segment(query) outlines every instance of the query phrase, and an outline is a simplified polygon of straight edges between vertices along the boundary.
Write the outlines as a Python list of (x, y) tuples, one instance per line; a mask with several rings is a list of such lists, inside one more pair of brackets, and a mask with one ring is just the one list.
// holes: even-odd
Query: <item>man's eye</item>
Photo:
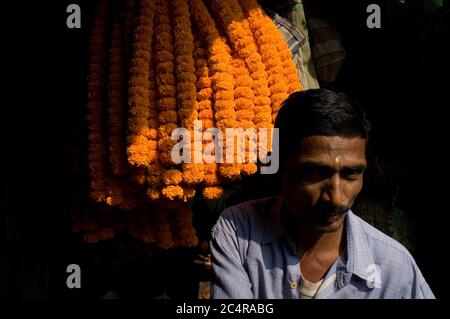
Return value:
[(318, 181), (322, 180), (326, 178), (328, 174), (329, 173), (324, 170), (318, 169), (307, 169), (299, 171), (296, 175), (296, 179), (298, 180), (310, 182)]
[(342, 173), (343, 178), (350, 180), (355, 180), (359, 178), (362, 174), (362, 171), (358, 170), (349, 170)]

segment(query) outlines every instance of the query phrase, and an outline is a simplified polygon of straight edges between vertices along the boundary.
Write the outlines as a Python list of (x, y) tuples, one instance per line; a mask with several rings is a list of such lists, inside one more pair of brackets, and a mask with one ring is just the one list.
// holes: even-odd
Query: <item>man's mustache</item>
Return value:
[(329, 217), (345, 213), (350, 209), (346, 206), (322, 206), (315, 208), (313, 211), (314, 215), (322, 217)]

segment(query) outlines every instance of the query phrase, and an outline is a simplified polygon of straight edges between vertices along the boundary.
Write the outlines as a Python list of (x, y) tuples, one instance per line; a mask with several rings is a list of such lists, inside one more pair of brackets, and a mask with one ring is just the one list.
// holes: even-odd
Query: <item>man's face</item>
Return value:
[(341, 228), (347, 212), (353, 204), (363, 185), (363, 173), (366, 167), (365, 150), (366, 140), (361, 138), (347, 138), (336, 136), (310, 136), (302, 139), (299, 143), (300, 154), (288, 158), (282, 177), (282, 195), (289, 210), (300, 222), (315, 228), (318, 232), (331, 232)]

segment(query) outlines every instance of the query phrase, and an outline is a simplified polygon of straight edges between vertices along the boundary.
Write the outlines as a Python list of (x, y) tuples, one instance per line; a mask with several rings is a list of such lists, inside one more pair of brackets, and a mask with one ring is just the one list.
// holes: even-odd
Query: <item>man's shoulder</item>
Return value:
[(265, 198), (248, 201), (228, 207), (222, 212), (217, 222), (213, 228), (213, 233), (221, 230), (227, 232), (237, 233), (243, 237), (258, 236), (263, 233), (266, 223), (270, 217), (271, 209), (276, 201), (277, 197), (269, 197)]
[(270, 210), (268, 206), (272, 206), (269, 204), (277, 199), (274, 197), (267, 197), (265, 198), (251, 200), (231, 206), (227, 208), (222, 212), (221, 216), (227, 216), (232, 215), (237, 217), (252, 218), (259, 218), (261, 217)]
[[(369, 270), (372, 276), (375, 269), (371, 266), (377, 266), (377, 271), (381, 278), (381, 285), (394, 292), (393, 297), (403, 296), (406, 298), (434, 298), (433, 294), (425, 280), (413, 257), (407, 249), (401, 243), (385, 234), (368, 223), (359, 217), (353, 214), (353, 222), (356, 226), (359, 237), (360, 243), (358, 243), (359, 248), (357, 252), (360, 268), (359, 267), (360, 274), (367, 275)], [(361, 268), (365, 265), (365, 269)]]
[(408, 249), (399, 242), (376, 228), (358, 216), (353, 213), (354, 220), (359, 226), (363, 234), (364, 238), (367, 243), (367, 247), (371, 250), (373, 257), (379, 260), (383, 260), (392, 261), (394, 257), (394, 259), (399, 263), (401, 262), (410, 264), (411, 263), (415, 264), (414, 260)]

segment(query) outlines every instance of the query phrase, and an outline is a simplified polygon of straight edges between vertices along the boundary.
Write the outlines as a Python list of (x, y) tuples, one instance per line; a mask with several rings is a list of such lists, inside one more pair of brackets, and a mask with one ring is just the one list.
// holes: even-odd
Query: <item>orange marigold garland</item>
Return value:
[[(186, 163), (175, 165), (171, 157), (172, 148), (176, 142), (171, 140), (171, 133), (178, 127), (185, 127), (191, 132), (190, 153), (202, 142), (205, 149), (211, 141), (194, 139), (194, 120), (201, 120), (203, 130), (216, 127), (222, 130), (229, 128), (256, 129), (273, 127), (273, 121), (282, 100), (293, 91), (301, 89), (296, 68), (287, 45), (273, 23), (264, 13), (255, 0), (206, 1), (198, 0), (129, 0), (113, 2), (123, 11), (109, 13), (107, 0), (99, 0), (90, 44), (89, 87), (88, 107), (90, 196), (96, 200), (118, 208), (97, 212), (104, 206), (92, 207), (92, 211), (73, 214), (78, 221), (73, 230), (84, 233), (84, 240), (92, 243), (112, 238), (117, 231), (126, 230), (133, 236), (148, 244), (155, 244), (164, 249), (176, 246), (193, 246), (197, 240), (192, 224), (192, 211), (185, 202), (194, 196), (196, 186), (201, 182), (204, 198), (213, 199), (222, 196), (222, 182), (255, 173), (257, 166), (249, 160), (250, 143), (246, 141), (245, 150), (235, 147), (233, 155), (234, 164), (222, 163)], [(226, 160), (224, 140), (215, 151), (222, 153), (222, 159)], [(108, 136), (103, 135), (103, 120), (108, 119)], [(192, 154), (192, 159), (203, 158), (203, 154)], [(129, 72), (128, 84), (124, 78), (125, 70)], [(110, 164), (111, 172), (106, 171), (108, 159)], [(146, 190), (146, 202), (140, 200)], [(113, 22), (112, 29), (108, 28), (108, 20)], [(124, 98), (128, 93), (128, 104), (124, 104)], [(131, 210), (126, 214), (117, 215), (124, 210)], [(110, 73), (107, 80), (104, 69)], [(111, 35), (108, 47), (108, 31)], [(110, 108), (106, 110), (105, 100)]]
[[(255, 114), (253, 110), (254, 106), (253, 100), (254, 98), (254, 94), (252, 89), (253, 85), (253, 80), (250, 76), (244, 60), (239, 57), (236, 52), (233, 53), (233, 73), (235, 80), (235, 100), (238, 122), (239, 120), (239, 127), (243, 129), (244, 131), (248, 129), (255, 129), (255, 126), (253, 122)], [(241, 145), (237, 150), (246, 156), (242, 159), (245, 163), (241, 165), (241, 174), (246, 175), (253, 175), (257, 170), (257, 164), (250, 162), (251, 157), (256, 156), (256, 142), (250, 138), (245, 137), (245, 138), (242, 142), (246, 145)], [(239, 19), (243, 20), (243, 14), (242, 9), (237, 1), (229, 1), (230, 8), (235, 16)]]
[[(169, 6), (166, 0), (156, 0), (156, 7), (155, 32), (155, 41), (154, 45), (156, 69), (156, 80), (158, 97), (159, 117), (158, 147), (160, 163), (168, 168), (168, 172), (176, 171), (181, 174), (177, 169), (169, 167), (174, 166), (171, 156), (171, 151), (176, 142), (171, 139), (172, 130), (178, 127), (176, 91), (175, 62), (171, 22)], [(179, 185), (181, 181), (176, 179), (168, 180), (163, 178), (163, 183), (161, 192), (162, 196), (170, 200), (181, 199), (183, 196), (183, 188)]]
[(87, 105), (88, 139), (89, 146), (88, 147), (89, 171), (90, 181), (90, 196), (96, 201), (103, 201), (106, 197), (106, 186), (104, 160), (104, 138), (103, 133), (104, 91), (106, 87), (104, 70), (106, 51), (106, 43), (108, 36), (107, 31), (107, 23), (109, 8), (107, 0), (100, 0), (97, 5), (97, 15), (94, 21), (94, 25), (90, 42), (90, 62), (89, 67), (88, 90), (89, 93)]
[(157, 91), (155, 77), (155, 73), (153, 63), (150, 63), (149, 72), (149, 86), (148, 90), (149, 104), (148, 123), (148, 127), (146, 131), (146, 137), (148, 138), (149, 164), (150, 165), (158, 163), (159, 157), (158, 158), (159, 153), (157, 143), (159, 123), (158, 116), (157, 95)]
[[(216, 28), (215, 23), (202, 1), (193, 1), (192, 3), (192, 7), (191, 11), (193, 19), (196, 23), (201, 36), (207, 40), (208, 52), (209, 56), (208, 60), (212, 79), (212, 87), (214, 91), (214, 106), (216, 125), (220, 129), (225, 133), (226, 128), (237, 128), (236, 115), (234, 101), (234, 81), (231, 66), (232, 58), (230, 54), (230, 50), (225, 40), (221, 38)], [(239, 166), (234, 164), (221, 164), (219, 167), (220, 174), (224, 179), (231, 180), (238, 178), (240, 174)], [(223, 151), (223, 143), (219, 143), (219, 148)]]
[(120, 19), (116, 18), (113, 27), (111, 38), (109, 73), (108, 99), (109, 103), (109, 122), (110, 126), (109, 143), (110, 141), (109, 148), (110, 152), (109, 156), (112, 172), (117, 175), (122, 176), (125, 172), (125, 159), (122, 152), (123, 148), (122, 139), (122, 134), (124, 130), (123, 116), (125, 100), (124, 93), (124, 84), (126, 83), (124, 80), (124, 70), (122, 50), (122, 36)]
[[(270, 97), (271, 99), (272, 115), (274, 121), (282, 103), (287, 97), (288, 88), (289, 89), (285, 72), (279, 52), (277, 48), (277, 45), (280, 40), (284, 42), (280, 33), (269, 17), (265, 15), (262, 9), (258, 4), (256, 0), (239, 0), (244, 10), (251, 30), (252, 31), (258, 45), (262, 60), (265, 64), (267, 69), (269, 86), (271, 93)], [(232, 0), (232, 2), (237, 2), (238, 0)]]
[[(226, 2), (222, 2), (218, 0), (211, 0), (212, 4), (215, 6), (216, 10), (219, 14), (223, 29), (225, 30), (237, 56), (245, 61), (250, 73), (251, 78), (253, 79), (254, 105), (254, 117), (253, 121), (256, 128), (272, 128), (272, 113), (270, 95), (270, 90), (268, 86), (266, 67), (263, 63), (253, 36), (248, 23), (245, 19), (234, 19), (232, 7)], [(238, 6), (234, 6), (235, 11)], [(270, 150), (270, 145), (267, 146)]]
[(150, 62), (149, 77), (149, 103), (150, 107), (147, 136), (149, 141), (149, 150), (150, 154), (149, 159), (149, 165), (147, 166), (146, 177), (146, 182), (149, 187), (147, 191), (148, 198), (152, 201), (158, 201), (161, 197), (160, 189), (161, 185), (161, 172), (164, 170), (159, 161), (158, 137), (159, 123), (159, 117), (158, 96), (156, 78), (154, 61)]
[[(238, 126), (244, 130), (250, 129), (254, 129), (254, 125), (253, 121), (255, 115), (253, 110), (254, 106), (253, 101), (254, 96), (252, 88), (253, 81), (249, 74), (247, 67), (246, 69), (245, 61), (237, 57), (235, 57), (233, 61), (233, 73), (235, 80), (236, 88), (235, 86), (234, 96), (238, 121)], [(255, 156), (256, 161), (256, 143), (250, 138), (245, 138), (242, 142), (246, 145), (240, 145), (239, 151), (244, 154), (243, 163), (240, 167), (242, 175), (252, 175), (257, 171), (257, 167), (254, 162), (250, 162), (251, 156)]]
[[(198, 32), (195, 34), (194, 43), (195, 47), (194, 54), (198, 90), (197, 95), (199, 118), (201, 120), (203, 131), (215, 127), (215, 120), (212, 106), (213, 100), (212, 101), (213, 96), (212, 81), (210, 77), (210, 72), (206, 55), (206, 51), (203, 47), (201, 37)], [(221, 181), (217, 163), (213, 162), (214, 163), (205, 163), (203, 167), (204, 171), (204, 178), (203, 182), (205, 186), (203, 190), (203, 197), (210, 200), (218, 198), (222, 195), (223, 190), (220, 184)], [(203, 139), (203, 144), (206, 144), (210, 142), (209, 140)]]
[(127, 154), (128, 152), (128, 161), (131, 165), (138, 166), (147, 166), (150, 160), (149, 143), (147, 134), (149, 123), (150, 108), (149, 91), (149, 74), (151, 59), (151, 49), (155, 8), (153, 0), (140, 0), (139, 3), (138, 15), (136, 19), (136, 24), (133, 36), (133, 48), (130, 71), (129, 100), (128, 98), (129, 109), (128, 128), (129, 132)]
[[(192, 163), (182, 163), (182, 172), (183, 182), (188, 185), (193, 185), (198, 184), (202, 181), (204, 176), (202, 163), (193, 163), (196, 158), (202, 158), (201, 147), (200, 154), (196, 154), (195, 150), (201, 146), (201, 140), (194, 140), (194, 121), (198, 120), (196, 81), (195, 68), (193, 55), (194, 45), (188, 0), (175, 0), (171, 2), (171, 8), (173, 20), (173, 29), (175, 36), (175, 48), (176, 60), (175, 58), (177, 85), (178, 119), (182, 127), (187, 128), (191, 133), (190, 147), (192, 151), (191, 156)], [(185, 186), (186, 194), (185, 200), (192, 198), (195, 193), (190, 186)]]
[[(298, 71), (293, 61), (291, 52), (286, 42), (281, 34), (277, 29), (268, 16), (264, 14), (263, 10), (258, 4), (256, 0), (239, 0), (245, 12), (251, 27), (260, 45), (261, 53), (266, 64), (269, 70), (275, 66), (283, 68), (283, 74), (288, 86), (287, 95), (291, 93), (302, 89), (301, 83), (298, 75)], [(279, 110), (279, 104), (284, 100), (282, 95), (272, 97), (272, 103), (278, 104), (278, 107), (275, 107), (275, 114)], [(275, 60), (270, 59), (271, 55), (275, 52), (264, 52), (268, 50), (271, 51), (276, 48), (279, 54), (272, 56)], [(278, 94), (283, 93), (284, 87), (280, 86), (273, 94)], [(278, 69), (274, 69), (274, 73), (278, 76), (281, 71)], [(262, 48), (261, 45), (268, 45)], [(281, 59), (278, 61), (277, 55)], [(270, 35), (270, 39), (266, 36)]]

